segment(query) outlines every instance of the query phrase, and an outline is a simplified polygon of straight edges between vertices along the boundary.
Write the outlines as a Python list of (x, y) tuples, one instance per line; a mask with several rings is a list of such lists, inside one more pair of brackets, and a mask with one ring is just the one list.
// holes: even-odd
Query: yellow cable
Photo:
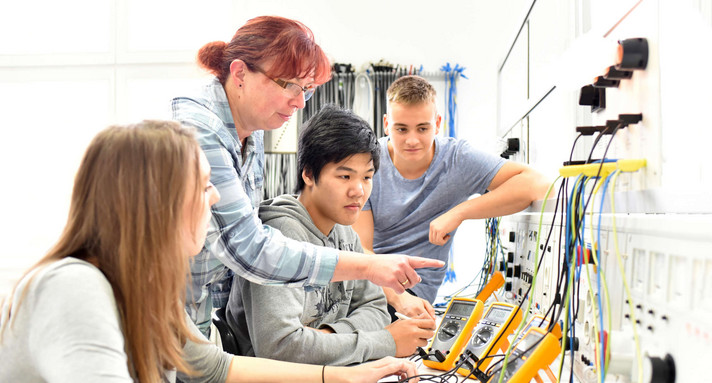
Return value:
[(635, 314), (633, 303), (629, 287), (626, 278), (624, 266), (620, 254), (617, 233), (614, 191), (617, 179), (620, 173), (621, 172), (615, 172), (612, 179), (611, 192), (611, 201), (612, 225), (614, 244), (616, 257), (624, 286), (628, 302), (631, 321), (634, 336), (634, 340), (636, 351), (638, 370), (638, 382), (643, 382), (643, 369), (642, 356), (637, 329)]

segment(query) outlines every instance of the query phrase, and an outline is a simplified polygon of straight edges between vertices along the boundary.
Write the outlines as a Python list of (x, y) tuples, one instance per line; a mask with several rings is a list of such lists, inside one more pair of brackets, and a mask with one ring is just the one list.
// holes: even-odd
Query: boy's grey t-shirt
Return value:
[[(452, 238), (443, 246), (437, 246), (429, 242), (429, 226), (431, 221), (467, 199), (474, 194), (483, 194), (505, 161), (501, 158), (475, 149), (467, 141), (437, 136), (435, 140), (435, 153), (429, 168), (420, 178), (412, 180), (405, 179), (396, 169), (388, 152), (388, 137), (379, 138), (381, 149), (381, 164), (373, 179), (373, 192), (362, 210), (371, 210), (374, 218), (374, 232), (373, 245), (375, 253), (386, 254), (397, 253), (443, 260), (447, 262), (452, 242)], [(411, 289), (420, 297), (433, 302), (447, 270), (447, 265), (437, 269), (427, 268), (416, 270), (423, 280)], [(456, 230), (451, 233), (453, 237)]]

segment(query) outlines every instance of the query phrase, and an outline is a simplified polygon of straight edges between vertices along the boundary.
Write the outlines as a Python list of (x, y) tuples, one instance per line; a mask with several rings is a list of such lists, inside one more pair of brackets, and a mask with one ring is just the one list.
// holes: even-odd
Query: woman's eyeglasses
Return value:
[(313, 86), (303, 87), (298, 84), (280, 79), (275, 79), (271, 77), (264, 71), (260, 67), (254, 66), (255, 70), (264, 75), (270, 79), (285, 90), (286, 93), (292, 97), (297, 97), (302, 92), (304, 92), (304, 99), (305, 101), (309, 100), (314, 93), (316, 88)]

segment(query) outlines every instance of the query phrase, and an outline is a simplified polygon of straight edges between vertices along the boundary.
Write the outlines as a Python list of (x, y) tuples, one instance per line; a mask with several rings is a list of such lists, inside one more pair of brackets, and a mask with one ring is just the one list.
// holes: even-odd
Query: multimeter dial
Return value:
[(441, 341), (445, 341), (449, 340), (455, 336), (458, 335), (460, 327), (457, 321), (450, 321), (443, 326), (442, 326), (438, 335), (438, 339)]
[(476, 347), (480, 347), (488, 343), (492, 337), (493, 333), (492, 328), (488, 327), (483, 327), (478, 330), (472, 337), (471, 344)]

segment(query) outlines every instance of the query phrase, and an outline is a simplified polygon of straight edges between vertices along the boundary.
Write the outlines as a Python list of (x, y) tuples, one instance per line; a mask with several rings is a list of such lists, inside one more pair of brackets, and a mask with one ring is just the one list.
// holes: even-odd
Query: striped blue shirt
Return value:
[(221, 200), (212, 207), (212, 217), (204, 248), (191, 262), (192, 281), (187, 294), (187, 310), (191, 318), (205, 335), (209, 334), (212, 307), (225, 307), (228, 300), (233, 272), (255, 283), (296, 287), (326, 286), (332, 277), (338, 258), (337, 250), (319, 247), (285, 238), (279, 231), (262, 224), (257, 215), (257, 208), (261, 200), (264, 180), (264, 155), (263, 132), (258, 130), (246, 139), (244, 156), (224, 89), (218, 79), (214, 79), (197, 94), (189, 97), (177, 97), (172, 100), (173, 119), (196, 129), (196, 137), (211, 166), (211, 180), (221, 195)]

